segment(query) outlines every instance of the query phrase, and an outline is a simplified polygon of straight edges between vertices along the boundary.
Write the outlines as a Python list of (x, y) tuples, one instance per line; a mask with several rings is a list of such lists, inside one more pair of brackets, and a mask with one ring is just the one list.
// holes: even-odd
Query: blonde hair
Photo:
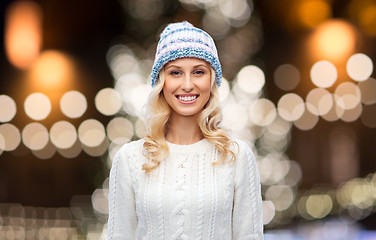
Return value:
[[(147, 174), (159, 166), (160, 162), (167, 156), (169, 150), (165, 136), (168, 121), (172, 110), (166, 101), (162, 92), (165, 80), (164, 70), (162, 69), (159, 74), (159, 78), (157, 82), (149, 96), (146, 107), (147, 116), (145, 116), (148, 135), (145, 138), (143, 155), (150, 160), (148, 163), (143, 164), (142, 168)], [(222, 120), (222, 114), (219, 105), (218, 89), (215, 82), (215, 72), (211, 67), (211, 81), (215, 83), (212, 84), (210, 97), (202, 112), (200, 114), (197, 120), (198, 125), (204, 137), (215, 145), (221, 156), (219, 160), (212, 163), (213, 166), (225, 163), (228, 155), (231, 156), (230, 161), (231, 165), (235, 162), (236, 156), (234, 152), (230, 150), (230, 145), (235, 142), (230, 139), (225, 131), (218, 126)]]

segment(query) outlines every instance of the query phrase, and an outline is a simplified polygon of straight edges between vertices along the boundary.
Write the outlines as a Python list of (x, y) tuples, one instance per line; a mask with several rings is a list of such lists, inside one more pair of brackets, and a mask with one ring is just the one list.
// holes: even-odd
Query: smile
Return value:
[(191, 103), (195, 102), (195, 100), (200, 96), (198, 95), (192, 95), (186, 96), (176, 95), (177, 98), (180, 102), (185, 103)]

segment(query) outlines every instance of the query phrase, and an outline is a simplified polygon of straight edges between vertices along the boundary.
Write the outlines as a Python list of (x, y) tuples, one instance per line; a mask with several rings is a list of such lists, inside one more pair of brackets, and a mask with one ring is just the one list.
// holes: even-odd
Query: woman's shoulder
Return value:
[(144, 139), (140, 139), (138, 140), (132, 141), (124, 144), (121, 146), (117, 153), (123, 156), (137, 155), (141, 155), (142, 153), (143, 144), (145, 140)]
[(231, 144), (231, 150), (238, 154), (247, 153), (251, 152), (252, 154), (252, 151), (249, 145), (243, 140), (235, 138), (231, 138), (231, 142), (232, 140), (233, 144)]
[(232, 146), (232, 150), (236, 155), (236, 160), (235, 162), (236, 166), (243, 166), (244, 164), (248, 164), (247, 165), (256, 160), (253, 152), (249, 144), (243, 140), (234, 138), (235, 139), (231, 139), (233, 143)]

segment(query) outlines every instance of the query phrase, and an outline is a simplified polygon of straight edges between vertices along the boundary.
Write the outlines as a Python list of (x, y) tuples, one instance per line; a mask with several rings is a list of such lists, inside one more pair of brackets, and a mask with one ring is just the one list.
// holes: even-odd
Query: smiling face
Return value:
[(163, 93), (166, 101), (173, 110), (172, 114), (188, 117), (191, 116), (197, 116), (202, 111), (210, 96), (211, 86), (211, 67), (206, 61), (195, 58), (181, 58), (167, 63), (162, 70), (165, 74), (165, 80), (163, 88)]

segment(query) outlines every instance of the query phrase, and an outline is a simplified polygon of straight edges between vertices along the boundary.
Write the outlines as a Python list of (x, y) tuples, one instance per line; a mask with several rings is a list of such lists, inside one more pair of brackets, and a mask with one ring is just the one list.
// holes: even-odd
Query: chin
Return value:
[(175, 111), (174, 109), (175, 114), (178, 115), (185, 117), (198, 116), (200, 114), (201, 110), (199, 111), (194, 110), (190, 111)]

